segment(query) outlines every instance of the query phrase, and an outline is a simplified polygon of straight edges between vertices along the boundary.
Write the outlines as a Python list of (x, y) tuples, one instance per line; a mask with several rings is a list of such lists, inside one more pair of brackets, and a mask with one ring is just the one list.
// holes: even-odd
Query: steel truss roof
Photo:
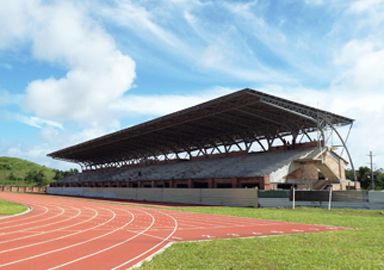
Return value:
[(124, 160), (139, 159), (172, 153), (190, 152), (196, 150), (243, 142), (245, 143), (257, 140), (279, 138), (290, 135), (294, 137), (301, 133), (308, 133), (322, 129), (325, 125), (340, 126), (352, 124), (354, 120), (349, 118), (250, 89), (244, 89), (233, 93), (162, 117), (85, 142), (48, 154), (54, 158), (88, 165), (118, 162)]

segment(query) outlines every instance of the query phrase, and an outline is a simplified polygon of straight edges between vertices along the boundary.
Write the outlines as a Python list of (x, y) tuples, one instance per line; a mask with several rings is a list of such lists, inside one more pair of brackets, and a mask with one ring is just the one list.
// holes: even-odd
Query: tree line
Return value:
[(43, 186), (47, 186), (48, 185), (53, 181), (55, 181), (63, 178), (69, 176), (79, 173), (80, 172), (76, 169), (70, 169), (65, 171), (61, 170), (54, 169), (54, 175), (52, 179), (49, 179), (46, 174), (43, 170), (31, 170), (26, 173), (24, 177), (19, 177), (15, 176), (13, 172), (12, 172), (8, 175), (7, 180), (12, 181), (23, 181), (29, 185)]
[[(366, 189), (371, 189), (372, 187), (371, 170), (370, 168), (365, 166), (361, 166), (356, 172), (357, 179), (361, 184), (361, 188)], [(380, 168), (381, 169), (378, 169), (373, 172), (375, 185), (375, 189), (380, 190), (384, 189), (384, 170)], [(354, 179), (353, 172), (352, 170), (346, 170), (346, 178), (349, 179)]]

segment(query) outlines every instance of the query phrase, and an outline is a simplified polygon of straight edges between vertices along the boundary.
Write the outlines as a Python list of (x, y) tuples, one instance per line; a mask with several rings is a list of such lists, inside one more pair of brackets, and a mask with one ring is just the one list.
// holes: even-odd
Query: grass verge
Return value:
[(144, 263), (139, 269), (141, 270), (156, 269), (287, 269), (384, 269), (384, 211), (340, 209), (327, 210), (316, 208), (280, 209), (262, 209), (219, 207), (193, 207), (189, 208), (176, 208), (180, 211), (184, 211), (250, 217), (295, 222), (341, 226), (353, 228), (353, 230), (332, 232), (327, 232), (281, 236), (207, 241), (203, 242), (187, 242), (175, 244), (163, 253), (154, 257), (152, 261)]
[(23, 205), (15, 203), (2, 200), (0, 200), (0, 217), (3, 215), (12, 215), (16, 214), (21, 213), (27, 210), (27, 207)]

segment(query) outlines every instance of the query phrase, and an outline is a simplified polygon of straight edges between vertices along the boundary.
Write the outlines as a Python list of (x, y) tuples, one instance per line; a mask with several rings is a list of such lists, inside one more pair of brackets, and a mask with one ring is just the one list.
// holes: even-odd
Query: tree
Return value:
[(384, 188), (384, 173), (382, 169), (380, 169), (375, 172), (376, 179), (375, 177), (376, 189), (383, 190)]
[(49, 184), (49, 182), (47, 178), (42, 170), (37, 171), (35, 170), (30, 170), (26, 175), (24, 179), (27, 183), (35, 184), (39, 186), (45, 186)]
[(72, 168), (67, 171), (57, 170), (55, 170), (55, 176), (52, 178), (55, 180), (59, 180), (69, 176), (75, 175), (79, 173), (79, 172), (76, 168)]
[(371, 181), (370, 178), (371, 172), (370, 168), (369, 168), (365, 166), (363, 167), (359, 167), (358, 171), (357, 172), (357, 178), (359, 182), (360, 180), (361, 186), (361, 187), (365, 189), (369, 188), (370, 184), (371, 184), (370, 181)]
[(53, 180), (58, 180), (64, 178), (65, 176), (63, 171), (55, 169), (55, 171), (54, 169), (55, 174), (53, 178)]
[[(365, 189), (369, 189), (372, 183), (371, 182), (371, 172), (370, 168), (361, 166), (358, 170), (356, 170), (357, 179), (361, 184), (361, 188)], [(376, 189), (384, 189), (384, 171), (383, 169), (379, 169), (375, 171), (374, 172), (375, 183)], [(346, 178), (351, 179), (353, 179), (353, 171), (351, 170), (346, 170)]]
[(16, 181), (19, 180), (13, 173), (12, 171), (8, 176), (8, 178), (7, 176), (8, 180), (12, 181)]

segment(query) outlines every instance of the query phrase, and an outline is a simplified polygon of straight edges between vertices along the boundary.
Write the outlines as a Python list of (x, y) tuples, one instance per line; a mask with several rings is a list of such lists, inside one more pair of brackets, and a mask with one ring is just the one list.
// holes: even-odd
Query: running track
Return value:
[(30, 212), (22, 215), (0, 219), (0, 269), (127, 269), (152, 256), (171, 243), (176, 241), (203, 240), (222, 238), (247, 237), (339, 230), (344, 228), (316, 225), (310, 225), (244, 218), (214, 215), (179, 212), (131, 203), (117, 203), (105, 201), (43, 195), (8, 193), (0, 192), (0, 198), (25, 204), (31, 208)]

